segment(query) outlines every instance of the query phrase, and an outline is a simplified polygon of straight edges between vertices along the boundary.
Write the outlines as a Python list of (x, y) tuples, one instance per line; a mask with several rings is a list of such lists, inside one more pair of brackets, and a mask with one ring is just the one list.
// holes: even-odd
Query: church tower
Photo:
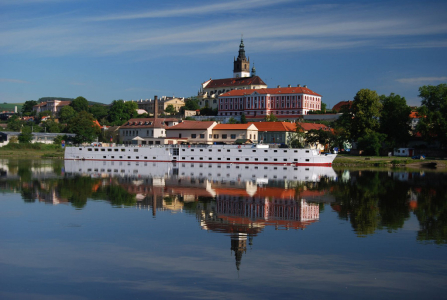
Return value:
[(237, 59), (235, 57), (234, 61), (233, 78), (248, 77), (250, 77), (250, 63), (249, 58), (247, 59), (245, 55), (245, 52), (243, 40), (241, 37), (241, 42), (239, 48), (239, 53)]

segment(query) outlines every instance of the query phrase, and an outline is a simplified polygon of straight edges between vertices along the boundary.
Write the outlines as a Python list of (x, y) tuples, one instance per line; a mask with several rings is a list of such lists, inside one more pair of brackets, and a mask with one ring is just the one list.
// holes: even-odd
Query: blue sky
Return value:
[(387, 95), (393, 92), (405, 97), (409, 105), (419, 105), (418, 90), (421, 85), (447, 83), (447, 1), (340, 1), (238, 0), (221, 1), (55, 0), (0, 0), (0, 102), (21, 102), (46, 96), (67, 97), (83, 96), (92, 101), (108, 103), (116, 99), (146, 99), (158, 95), (187, 97), (196, 95), (201, 83), (210, 78), (232, 78), (233, 57), (237, 55), (240, 38), (243, 33), (246, 52), (261, 78), (271, 87), (302, 84), (323, 96), (323, 100), (330, 108), (339, 101), (352, 99), (359, 89), (368, 88)]

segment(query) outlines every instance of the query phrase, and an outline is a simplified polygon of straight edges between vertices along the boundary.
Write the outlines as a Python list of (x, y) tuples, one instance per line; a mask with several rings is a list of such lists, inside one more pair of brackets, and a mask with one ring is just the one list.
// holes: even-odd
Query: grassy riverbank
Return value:
[(0, 158), (28, 159), (33, 158), (63, 158), (64, 152), (60, 145), (40, 144), (39, 143), (33, 144), (19, 144), (11, 143), (5, 146), (0, 147)]
[(383, 156), (353, 156), (349, 155), (339, 154), (333, 163), (333, 166), (357, 166), (380, 167), (409, 167), (414, 168), (427, 167), (446, 168), (447, 164), (447, 160), (439, 158), (428, 158), (424, 160), (418, 160), (412, 159), (408, 157), (399, 157), (391, 156), (393, 157)]

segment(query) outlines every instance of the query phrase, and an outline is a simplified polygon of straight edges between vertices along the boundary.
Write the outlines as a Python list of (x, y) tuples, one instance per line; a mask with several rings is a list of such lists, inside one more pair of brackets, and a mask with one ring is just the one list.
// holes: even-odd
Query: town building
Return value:
[[(68, 137), (72, 138), (76, 136), (76, 134), (66, 133), (52, 133), (36, 132), (32, 132), (32, 138), (30, 142), (31, 143), (36, 143), (53, 144), (56, 137), (64, 135)], [(2, 147), (8, 144), (9, 144), (10, 140), (13, 139), (17, 142), (18, 138), (21, 133), (22, 132), (8, 132), (4, 131), (6, 132), (0, 132), (0, 147)]]
[(66, 106), (71, 104), (71, 101), (52, 100), (48, 100), (50, 101), (43, 102), (33, 106), (33, 111), (37, 112), (35, 113), (37, 114), (44, 111), (50, 111), (54, 116), (58, 114), (60, 111), (62, 107)]
[(176, 125), (166, 128), (166, 137), (168, 138), (185, 139), (188, 143), (193, 144), (212, 144), (213, 140), (212, 129), (218, 124), (213, 121), (185, 121)]
[(198, 98), (200, 107), (208, 107), (212, 109), (218, 109), (218, 99), (220, 94), (233, 90), (250, 89), (256, 89), (267, 88), (267, 84), (258, 76), (256, 76), (256, 71), (253, 66), (251, 74), (250, 72), (250, 60), (246, 57), (243, 39), (240, 43), (238, 57), (233, 60), (233, 78), (217, 79), (210, 79), (202, 83), (197, 98)]
[(267, 144), (290, 144), (290, 143), (296, 135), (296, 124), (289, 122), (252, 122), (248, 124), (252, 124), (256, 126), (258, 130), (258, 138), (257, 142)]
[(296, 118), (306, 114), (311, 110), (321, 110), (321, 95), (307, 88), (307, 86), (301, 87), (301, 85), (295, 87), (290, 86), (284, 87), (271, 88), (240, 90), (233, 90), (220, 95), (219, 98), (219, 116), (228, 116), (245, 114), (247, 118), (264, 118), (268, 115), (272, 114), (279, 118)]
[(257, 127), (253, 124), (219, 124), (214, 127), (212, 131), (213, 135), (213, 142), (217, 143), (230, 144), (235, 144), (239, 140), (250, 140), (250, 142), (257, 142), (258, 131)]
[(151, 145), (155, 144), (157, 145), (166, 143), (165, 136), (166, 138), (166, 130), (169, 126), (173, 126), (179, 123), (179, 120), (174, 118), (135, 118), (131, 119), (119, 128), (119, 138), (122, 143), (127, 144), (134, 144)]
[(148, 113), (153, 115), (154, 113), (155, 103), (157, 100), (158, 104), (158, 112), (164, 112), (169, 105), (173, 106), (176, 112), (180, 111), (181, 106), (182, 107), (186, 105), (185, 104), (184, 98), (179, 98), (162, 96), (162, 97), (158, 99), (158, 97), (154, 95), (154, 99), (139, 100), (135, 102), (138, 104), (138, 109), (144, 110)]

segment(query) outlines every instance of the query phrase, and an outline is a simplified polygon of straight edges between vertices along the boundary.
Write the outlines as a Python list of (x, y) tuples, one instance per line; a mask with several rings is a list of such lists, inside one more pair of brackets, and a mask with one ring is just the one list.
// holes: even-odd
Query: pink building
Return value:
[(53, 115), (57, 115), (60, 112), (61, 108), (67, 105), (70, 105), (71, 101), (52, 100), (48, 100), (50, 101), (40, 103), (34, 106), (33, 107), (33, 111), (37, 111), (35, 112), (38, 113), (45, 111), (49, 111), (53, 113)]
[(267, 115), (273, 114), (280, 118), (292, 118), (307, 114), (309, 111), (321, 109), (321, 95), (318, 94), (307, 88), (307, 86), (302, 87), (299, 85), (296, 87), (285, 87), (239, 90), (233, 90), (225, 93), (219, 96), (219, 104), (218, 108), (220, 116), (235, 116), (244, 114), (249, 118), (263, 118)]

